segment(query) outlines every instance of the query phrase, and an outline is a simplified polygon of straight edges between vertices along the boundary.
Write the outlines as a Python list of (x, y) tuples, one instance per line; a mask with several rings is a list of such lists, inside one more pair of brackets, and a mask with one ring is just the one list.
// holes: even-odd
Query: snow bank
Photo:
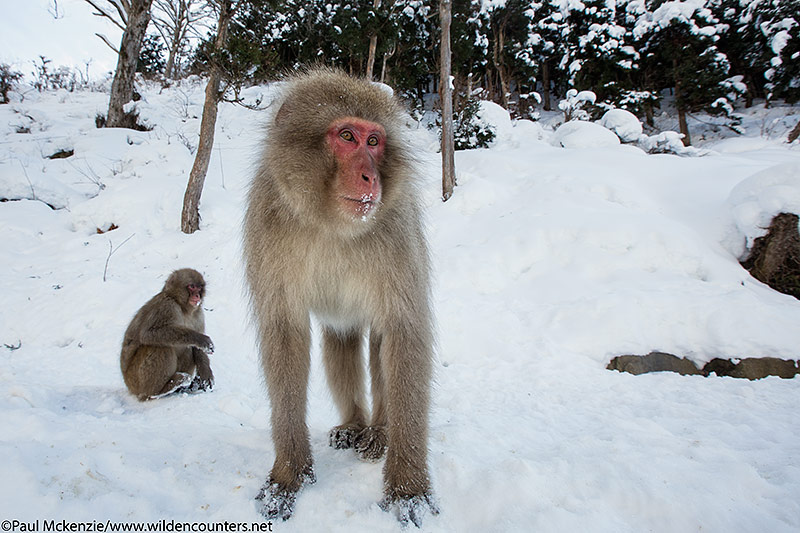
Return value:
[(570, 121), (558, 127), (551, 139), (551, 143), (556, 146), (560, 146), (566, 148), (598, 148), (615, 146), (620, 144), (620, 139), (613, 132), (599, 124), (582, 121)]
[[(646, 154), (597, 124), (569, 123), (556, 133), (526, 120), (513, 123), (495, 106), (483, 106), (487, 119), (499, 126), (501, 141), (491, 148), (456, 153), (458, 186), (449, 202), (441, 203), (439, 156), (426, 128), (413, 129), (433, 263), (438, 340), (430, 435), (430, 464), (441, 515), (426, 518), (423, 531), (750, 531), (795, 532), (800, 528), (800, 417), (796, 417), (800, 379), (748, 381), (659, 374), (634, 377), (604, 370), (613, 355), (663, 350), (702, 362), (717, 356), (798, 357), (800, 302), (757, 283), (737, 264), (738, 255), (774, 212), (800, 207), (800, 152), (784, 144), (739, 143), (701, 158)], [(0, 426), (0, 518), (9, 519), (223, 522), (260, 522), (254, 499), (273, 462), (268, 407), (243, 287), (240, 236), (244, 199), (267, 114), (221, 103), (215, 144), (201, 203), (201, 231), (189, 236), (179, 232), (181, 199), (192, 160), (203, 96), (201, 83), (145, 91), (139, 107), (154, 131), (95, 130), (93, 120), (105, 97), (99, 94), (31, 95), (23, 103), (0, 107), (0, 197), (27, 190), (27, 176), (58, 210), (31, 199), (0, 203), (0, 293)], [(118, 367), (120, 339), (131, 316), (161, 286), (170, 269), (196, 267), (208, 280), (207, 327), (217, 349), (212, 360), (217, 387), (210, 393), (140, 404), (126, 392)], [(318, 481), (300, 494), (292, 520), (272, 526), (283, 531), (399, 531), (395, 518), (377, 508), (382, 488), (381, 467), (327, 446), (327, 430), (339, 422), (326, 382), (314, 334), (308, 422)], [(71, 146), (76, 154), (64, 160), (45, 160), (41, 146)], [(267, 102), (272, 89), (251, 88), (247, 98)], [(31, 126), (29, 135), (7, 126), (24, 122)], [(98, 235), (111, 222), (119, 228)]]
[[(728, 204), (731, 211), (737, 228), (746, 240), (746, 246), (749, 250), (756, 238), (764, 235), (773, 217), (782, 212), (800, 214), (800, 163), (783, 163), (766, 169), (744, 180), (733, 189), (728, 199)], [(728, 243), (733, 254), (742, 255), (741, 245), (744, 239), (736, 243)]]
[(622, 142), (629, 143), (638, 141), (643, 131), (642, 124), (635, 115), (626, 110), (620, 109), (611, 109), (604, 114), (598, 124), (613, 132), (619, 137)]
[(509, 113), (502, 107), (494, 102), (482, 100), (480, 103), (480, 108), (476, 115), (479, 120), (493, 127), (496, 133), (495, 144), (508, 142), (513, 139), (513, 125)]

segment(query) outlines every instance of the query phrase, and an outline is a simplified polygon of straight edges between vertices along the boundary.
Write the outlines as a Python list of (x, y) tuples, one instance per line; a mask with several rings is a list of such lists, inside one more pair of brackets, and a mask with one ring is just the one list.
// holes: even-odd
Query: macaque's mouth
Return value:
[(359, 198), (354, 198), (346, 196), (339, 197), (344, 200), (349, 209), (354, 209), (359, 214), (366, 214), (373, 210), (378, 204), (378, 199), (374, 196), (368, 196), (366, 195)]
[(189, 301), (189, 303), (193, 306), (198, 306), (200, 303), (202, 299), (200, 296), (190, 296)]
[(367, 204), (374, 205), (376, 202), (376, 198), (373, 196), (365, 195), (359, 198), (355, 198), (343, 196), (341, 198), (350, 202), (361, 204)]

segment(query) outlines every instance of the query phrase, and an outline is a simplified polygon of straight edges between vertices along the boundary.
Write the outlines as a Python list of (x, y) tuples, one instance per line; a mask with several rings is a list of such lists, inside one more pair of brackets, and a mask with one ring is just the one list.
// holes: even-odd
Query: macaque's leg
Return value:
[(187, 392), (192, 393), (196, 393), (213, 389), (214, 383), (214, 376), (210, 366), (209, 356), (201, 350), (196, 348), (192, 348), (192, 367), (196, 372), (195, 376), (189, 387), (187, 388)]
[(369, 359), (371, 379), (372, 401), (372, 416), (370, 425), (363, 430), (356, 438), (355, 449), (361, 459), (368, 461), (379, 461), (384, 455), (388, 444), (387, 423), (386, 390), (385, 379), (380, 357), (381, 341), (380, 335), (371, 332), (369, 343)]
[(361, 354), (362, 332), (357, 330), (345, 333), (340, 333), (326, 327), (323, 331), (323, 354), (327, 377), (333, 396), (342, 417), (342, 424), (331, 429), (329, 433), (329, 445), (337, 449), (353, 448), (355, 437), (366, 427), (366, 412), (364, 396), (364, 374)]
[(427, 468), (427, 444), (431, 367), (430, 342), (411, 328), (398, 325), (383, 335), (380, 354), (386, 384), (388, 415), (388, 446), (384, 471), (384, 497), (382, 504), (383, 509), (395, 508), (399, 519), (404, 522), (411, 521), (419, 527), (422, 513), (429, 508), (433, 514), (438, 514), (438, 508), (433, 500)]
[(308, 430), (305, 419), (306, 413), (308, 379), (310, 363), (309, 351), (310, 329), (307, 316), (304, 324), (293, 324), (289, 320), (278, 317), (273, 321), (274, 327), (262, 329), (262, 358), (272, 409), (271, 424), (276, 456), (269, 478), (256, 498), (262, 501), (261, 512), (265, 517), (288, 519), (293, 512), (296, 494), (303, 484), (315, 482)]

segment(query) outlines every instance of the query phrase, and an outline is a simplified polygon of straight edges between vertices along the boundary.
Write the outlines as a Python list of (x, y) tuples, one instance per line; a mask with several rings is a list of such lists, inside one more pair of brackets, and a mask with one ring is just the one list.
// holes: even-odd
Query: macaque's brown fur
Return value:
[[(136, 314), (125, 332), (120, 359), (120, 364), (126, 387), (141, 401), (157, 398), (176, 392), (196, 392), (209, 389), (213, 386), (213, 376), (207, 354), (214, 353), (211, 339), (203, 333), (205, 329), (202, 301), (205, 295), (205, 283), (201, 273), (189, 268), (174, 271), (167, 280), (162, 290), (145, 304)], [(190, 300), (194, 293), (195, 301)]]
[[(245, 224), (245, 257), (252, 304), (257, 321), (262, 362), (272, 407), (272, 435), (277, 455), (269, 479), (259, 495), (265, 516), (288, 518), (293, 510), (296, 492), (314, 477), (306, 418), (311, 313), (322, 325), (323, 357), (330, 387), (343, 420), (329, 434), (331, 447), (353, 448), (361, 458), (374, 461), (385, 456), (383, 510), (396, 509), (400, 519), (418, 523), (425, 507), (435, 512), (427, 466), (427, 442), (432, 350), (432, 331), (429, 298), (429, 263), (408, 149), (403, 137), (403, 109), (387, 91), (374, 84), (323, 68), (300, 74), (289, 81), (267, 130), (267, 139), (260, 166), (251, 186)], [(348, 170), (331, 143), (340, 141), (333, 129), (344, 120), (385, 131), (376, 158), (379, 199), (365, 216), (354, 216), (341, 201), (343, 191), (367, 187), (355, 178), (341, 178)], [(366, 333), (369, 337), (369, 366), (372, 379), (372, 413), (367, 412), (362, 354)]]

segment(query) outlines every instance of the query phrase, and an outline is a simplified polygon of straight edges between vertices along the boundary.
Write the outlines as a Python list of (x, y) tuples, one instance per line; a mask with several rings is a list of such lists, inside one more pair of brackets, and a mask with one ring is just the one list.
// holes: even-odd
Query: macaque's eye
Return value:
[(355, 139), (353, 134), (349, 130), (345, 130), (340, 133), (340, 137), (344, 140), (350, 142), (354, 141)]
[(200, 287), (198, 285), (194, 284), (189, 284), (187, 288), (191, 291), (201, 290), (200, 289)]
[(367, 143), (370, 146), (376, 146), (379, 144), (379, 140), (377, 136), (373, 135), (368, 138)]

